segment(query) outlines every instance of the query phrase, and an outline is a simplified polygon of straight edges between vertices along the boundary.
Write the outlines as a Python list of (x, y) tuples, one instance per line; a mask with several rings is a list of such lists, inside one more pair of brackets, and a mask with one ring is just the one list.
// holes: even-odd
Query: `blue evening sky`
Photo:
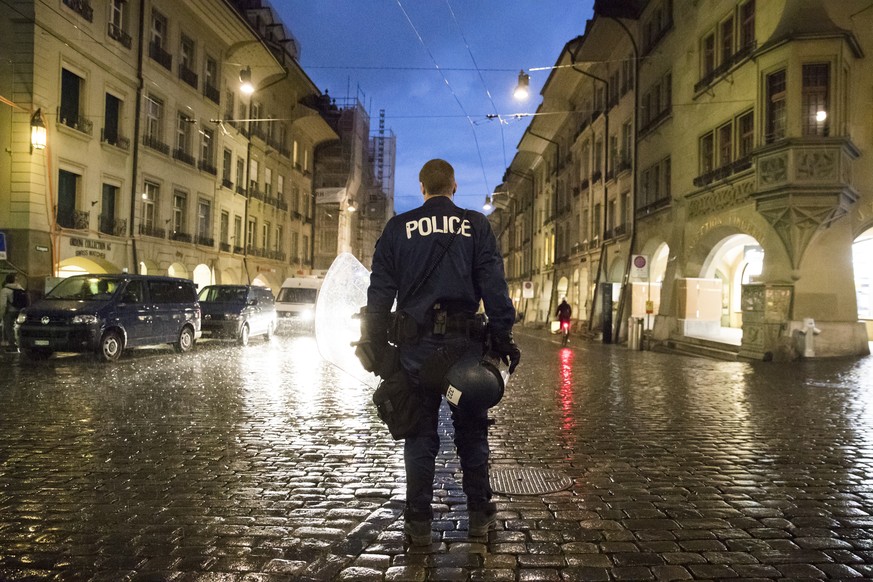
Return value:
[[(434, 157), (444, 158), (455, 167), (459, 188), (454, 201), (461, 206), (481, 210), (485, 197), (499, 185), (530, 118), (512, 118), (513, 113), (533, 113), (541, 101), (539, 93), (550, 71), (527, 71), (532, 68), (553, 66), (566, 42), (583, 33), (586, 20), (592, 17), (593, 0), (273, 0), (272, 4), (300, 45), (300, 64), (318, 87), (337, 99), (357, 96), (371, 114), (371, 132), (378, 130), (379, 110), (385, 109), (386, 125), (397, 137), (395, 204), (398, 214), (421, 204), (417, 175), (422, 163)], [(531, 75), (531, 98), (524, 104), (511, 98), (520, 68)], [(505, 123), (486, 117), (496, 114), (505, 117)]]

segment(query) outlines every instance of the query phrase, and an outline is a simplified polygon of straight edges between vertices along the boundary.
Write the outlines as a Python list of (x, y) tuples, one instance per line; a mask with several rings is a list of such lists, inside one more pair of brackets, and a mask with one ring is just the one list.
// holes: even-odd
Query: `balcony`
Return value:
[(231, 251), (235, 254), (243, 254), (244, 252), (244, 248), (241, 246), (233, 246), (233, 251)]
[(88, 0), (63, 0), (63, 3), (81, 16), (89, 22), (93, 22), (93, 9)]
[(203, 91), (204, 96), (212, 101), (216, 104), (220, 104), (220, 93), (219, 89), (208, 84), (204, 84)]
[(170, 151), (170, 147), (166, 144), (161, 141), (159, 137), (146, 134), (143, 137), (143, 145), (166, 155), (168, 155)]
[(255, 185), (250, 185), (248, 196), (253, 199), (264, 201), (265, 197), (264, 193), (258, 189)]
[(714, 83), (721, 77), (742, 61), (751, 56), (756, 47), (756, 43), (752, 42), (733, 54), (733, 55), (711, 71), (705, 74), (694, 86), (694, 92), (699, 93)]
[(130, 141), (128, 138), (120, 136), (116, 130), (107, 132), (106, 128), (101, 129), (101, 140), (102, 142), (126, 151), (129, 151), (130, 147)]
[(591, 182), (593, 185), (593, 183), (601, 181), (602, 177), (602, 172), (598, 170), (593, 173), (591, 177)]
[(213, 165), (210, 161), (201, 159), (198, 163), (198, 168), (202, 171), (206, 172), (214, 176), (217, 176), (217, 167)]
[(57, 207), (55, 207), (57, 225), (65, 229), (82, 230), (89, 230), (90, 213), (88, 211), (70, 210), (62, 210)]
[(126, 235), (127, 220), (101, 214), (98, 217), (98, 230), (102, 233), (118, 237), (122, 237)]
[(91, 136), (93, 131), (93, 123), (80, 113), (74, 114), (66, 114), (61, 111), (59, 119), (61, 124), (86, 135)]
[(131, 36), (114, 23), (110, 22), (108, 25), (108, 36), (129, 50), (132, 45), (132, 41)]
[(261, 257), (265, 257), (266, 253), (265, 249), (258, 247), (251, 246), (247, 246), (246, 253), (250, 256)]
[(167, 70), (171, 70), (172, 66), (172, 55), (166, 51), (165, 51), (163, 47), (152, 41), (149, 45), (149, 57), (157, 62)]
[(202, 235), (197, 235), (197, 236), (195, 241), (197, 245), (201, 246), (210, 247), (214, 247), (215, 243), (214, 242), (214, 238)]
[(163, 239), (166, 238), (166, 231), (162, 228), (160, 228), (150, 224), (141, 224), (139, 227), (139, 234), (150, 237)]
[(220, 242), (219, 245), (219, 250), (222, 252), (231, 252), (231, 246), (229, 243), (225, 242)]
[(278, 261), (284, 262), (286, 257), (286, 253), (280, 250), (266, 251), (267, 258)]
[(234, 185), (232, 181), (231, 180), (227, 178), (223, 178), (222, 181), (222, 187), (226, 188), (227, 189), (232, 190), (234, 189)]
[(177, 231), (173, 230), (169, 235), (169, 239), (176, 241), (190, 243), (192, 242), (192, 234), (181, 231)]
[(245, 196), (246, 194), (245, 188), (240, 184), (238, 184), (235, 189), (235, 193)]
[(193, 88), (197, 89), (198, 85), (198, 75), (185, 64), (180, 62), (179, 69), (179, 78), (184, 82)]
[(187, 164), (191, 166), (196, 166), (196, 161), (193, 155), (180, 148), (173, 149), (173, 158)]

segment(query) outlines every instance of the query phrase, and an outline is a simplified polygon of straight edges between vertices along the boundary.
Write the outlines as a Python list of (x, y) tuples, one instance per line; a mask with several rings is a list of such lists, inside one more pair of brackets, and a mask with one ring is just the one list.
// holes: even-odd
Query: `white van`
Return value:
[(316, 301), (323, 279), (314, 277), (289, 277), (284, 282), (277, 296), (275, 303), (280, 327), (286, 327), (296, 324), (303, 324), (306, 328), (311, 329), (314, 321)]

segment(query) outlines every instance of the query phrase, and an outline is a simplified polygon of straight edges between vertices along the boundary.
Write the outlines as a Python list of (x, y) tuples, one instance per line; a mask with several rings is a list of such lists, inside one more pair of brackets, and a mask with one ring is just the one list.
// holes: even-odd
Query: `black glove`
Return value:
[(390, 352), (388, 340), (388, 330), (390, 317), (389, 313), (370, 312), (364, 306), (357, 316), (361, 321), (361, 340), (356, 343), (355, 353), (365, 370), (384, 377), (386, 362), (386, 354)]
[(521, 353), (518, 347), (513, 340), (511, 332), (492, 332), (490, 334), (490, 355), (499, 359), (509, 366), (509, 374), (513, 373), (520, 361)]

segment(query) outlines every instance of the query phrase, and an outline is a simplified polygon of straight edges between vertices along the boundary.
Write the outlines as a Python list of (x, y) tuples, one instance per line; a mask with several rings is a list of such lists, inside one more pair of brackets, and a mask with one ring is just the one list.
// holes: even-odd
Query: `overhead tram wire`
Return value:
[(499, 127), (500, 127), (501, 143), (504, 163), (504, 167), (508, 167), (506, 155), (506, 147), (503, 124), (503, 120), (501, 119), (496, 105), (488, 88), (481, 71), (479, 68), (473, 53), (454, 12), (451, 5), (450, 0), (446, 0), (446, 4), (454, 22), (464, 43), (471, 60), (473, 63), (486, 94), (494, 112), (500, 122)]
[(481, 167), (486, 189), (488, 189), (488, 182), (479, 142), (475, 129), (475, 125), (471, 117), (467, 113), (460, 99), (448, 80), (432, 53), (425, 43), (421, 35), (415, 26), (403, 5), (401, 0), (396, 0), (399, 7), (410, 26), (421, 44), (427, 53), (452, 95), (459, 107), (466, 117), (469, 122)]

